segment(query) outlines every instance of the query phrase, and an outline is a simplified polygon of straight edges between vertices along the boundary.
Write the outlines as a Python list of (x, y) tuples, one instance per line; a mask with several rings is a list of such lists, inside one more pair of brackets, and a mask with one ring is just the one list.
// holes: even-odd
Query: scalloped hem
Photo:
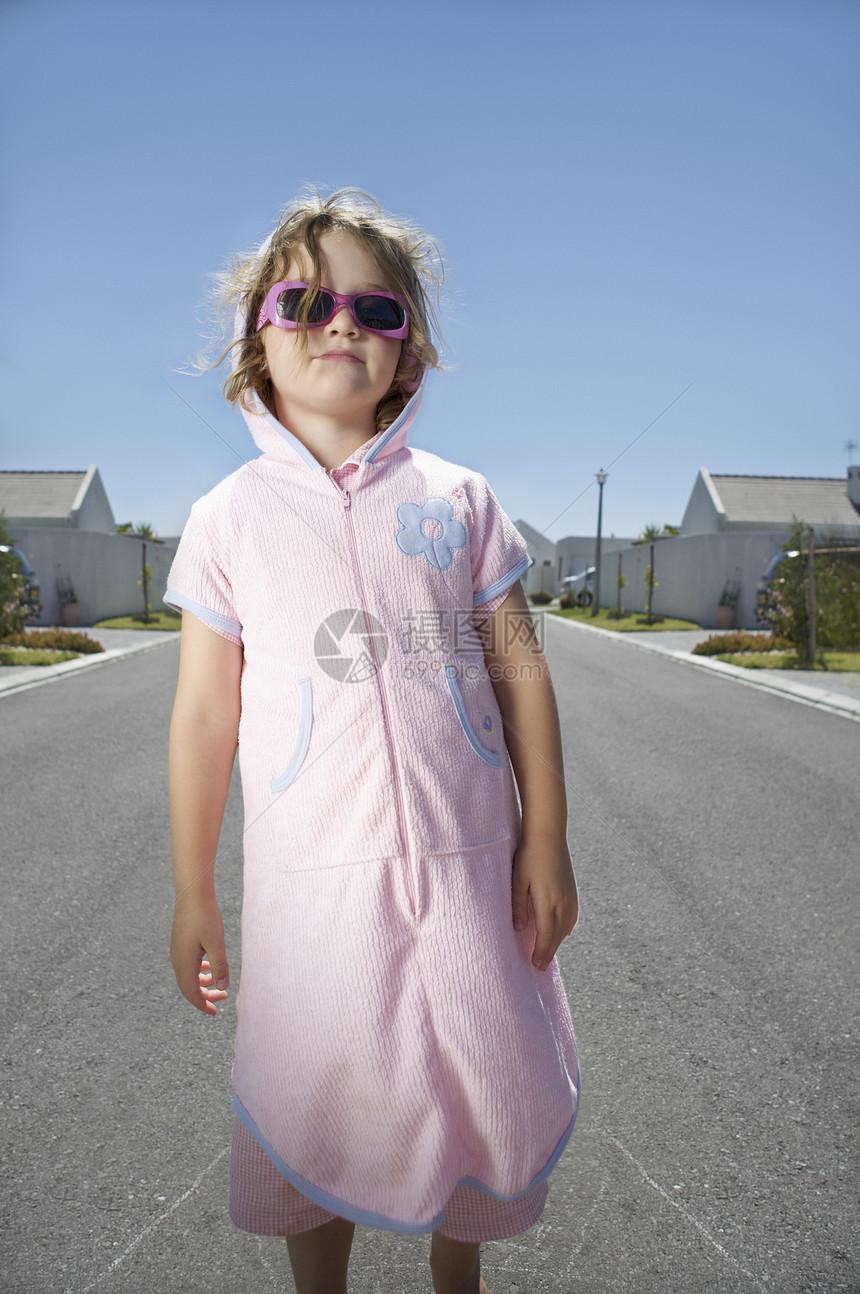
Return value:
[[(268, 1237), (297, 1235), (320, 1227), (340, 1216), (319, 1206), (300, 1193), (280, 1172), (237, 1115), (234, 1120), (230, 1164), (230, 1217), (235, 1226), (247, 1233)], [(548, 1193), (548, 1184), (545, 1180), (523, 1198), (512, 1201), (500, 1201), (465, 1186), (455, 1188), (445, 1207), (443, 1218), (437, 1229), (448, 1238), (463, 1243), (482, 1243), (513, 1238), (527, 1231), (538, 1222), (544, 1210)]]
[[(294, 1234), (320, 1225), (336, 1216), (358, 1224), (409, 1235), (425, 1234), (438, 1228), (455, 1240), (461, 1238), (446, 1229), (445, 1222), (457, 1227), (456, 1218), (461, 1217), (461, 1229), (476, 1228), (484, 1221), (491, 1232), (494, 1219), (503, 1228), (509, 1223), (515, 1228), (506, 1234), (484, 1234), (481, 1239), (502, 1239), (528, 1229), (539, 1218), (546, 1201), (546, 1182), (570, 1139), (576, 1118), (575, 1113), (547, 1162), (524, 1190), (509, 1196), (496, 1192), (473, 1177), (459, 1179), (448, 1206), (452, 1206), (459, 1191), (470, 1193), (453, 1207), (441, 1210), (435, 1217), (421, 1222), (409, 1222), (360, 1208), (322, 1190), (291, 1169), (277, 1154), (259, 1130), (237, 1095), (232, 1103), (238, 1120), (265, 1157), (277, 1176), (266, 1173), (258, 1160), (250, 1174), (242, 1173), (240, 1153), (248, 1144), (240, 1142), (237, 1150), (236, 1173), (231, 1157), (231, 1218), (240, 1229), (263, 1235)], [(288, 1191), (283, 1193), (283, 1209), (279, 1211), (268, 1204), (267, 1191), (277, 1186), (278, 1176), (294, 1189), (300, 1199), (294, 1200)], [(291, 1218), (296, 1227), (294, 1231), (281, 1227), (281, 1221), (291, 1226)], [(479, 1204), (485, 1201), (488, 1207), (483, 1210)]]

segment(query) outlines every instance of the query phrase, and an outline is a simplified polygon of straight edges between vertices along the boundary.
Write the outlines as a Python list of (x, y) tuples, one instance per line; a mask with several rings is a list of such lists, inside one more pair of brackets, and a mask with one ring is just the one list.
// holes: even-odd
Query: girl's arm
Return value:
[(503, 720), (506, 742), (517, 783), (522, 807), (522, 836), (512, 864), (512, 909), (515, 928), (523, 929), (528, 918), (529, 901), (534, 913), (537, 935), (532, 960), (535, 967), (545, 971), (563, 939), (570, 934), (578, 916), (578, 896), (567, 841), (567, 808), (560, 727), (554, 691), (545, 657), (539, 646), (522, 585), (516, 582), (503, 603), (477, 628)]
[(180, 991), (197, 1009), (214, 1016), (217, 1002), (225, 998), (229, 977), (222, 918), (215, 898), (214, 861), (238, 738), (242, 647), (215, 633), (194, 615), (183, 611), (179, 675), (171, 723), (169, 767), (173, 869), (176, 894), (171, 942), (171, 959)]

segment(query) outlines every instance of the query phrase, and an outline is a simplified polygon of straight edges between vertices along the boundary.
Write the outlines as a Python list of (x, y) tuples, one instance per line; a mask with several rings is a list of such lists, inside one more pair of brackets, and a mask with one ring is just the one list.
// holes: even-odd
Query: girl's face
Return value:
[[(372, 436), (376, 431), (375, 414), (379, 402), (391, 386), (400, 357), (402, 342), (358, 327), (347, 307), (340, 309), (326, 325), (307, 329), (307, 348), (302, 352), (298, 346), (299, 333), (267, 324), (263, 330), (263, 344), (274, 391), (277, 419), (296, 435), (327, 424)], [(318, 238), (322, 286), (345, 295), (372, 289), (391, 291), (369, 254), (346, 231), (327, 231)], [(312, 266), (305, 248), (296, 248), (283, 277), (288, 281), (309, 282)]]

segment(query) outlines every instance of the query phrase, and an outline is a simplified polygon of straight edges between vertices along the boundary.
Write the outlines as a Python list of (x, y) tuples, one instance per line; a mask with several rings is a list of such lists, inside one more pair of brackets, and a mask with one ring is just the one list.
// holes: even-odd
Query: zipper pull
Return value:
[(344, 509), (349, 509), (351, 504), (351, 497), (349, 491), (344, 489), (342, 492), (342, 498)]

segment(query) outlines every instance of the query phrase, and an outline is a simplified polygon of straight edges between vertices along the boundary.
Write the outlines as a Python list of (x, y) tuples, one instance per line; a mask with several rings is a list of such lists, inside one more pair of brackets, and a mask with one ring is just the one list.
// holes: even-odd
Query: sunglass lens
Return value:
[(365, 295), (358, 298), (355, 303), (356, 315), (361, 326), (369, 330), (388, 331), (395, 331), (402, 327), (405, 317), (403, 309), (396, 300), (376, 295)]
[[(287, 288), (279, 294), (277, 300), (277, 313), (279, 317), (294, 322), (298, 321), (308, 292), (307, 288)], [(307, 316), (307, 324), (314, 325), (322, 323), (331, 317), (334, 307), (334, 300), (328, 292), (321, 289), (311, 304)]]
[(302, 301), (306, 291), (301, 288), (290, 288), (282, 291), (277, 298), (277, 313), (279, 317), (293, 322), (297, 320)]
[(320, 289), (316, 297), (313, 301), (308, 312), (308, 325), (316, 325), (326, 322), (332, 317), (335, 307), (334, 298), (324, 289)]

